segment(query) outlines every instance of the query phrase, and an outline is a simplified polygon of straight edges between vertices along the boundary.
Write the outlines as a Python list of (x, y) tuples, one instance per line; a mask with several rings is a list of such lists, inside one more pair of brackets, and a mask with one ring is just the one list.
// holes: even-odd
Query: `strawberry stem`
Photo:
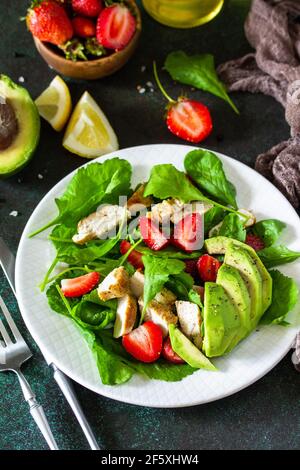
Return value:
[(157, 62), (153, 61), (153, 69), (155, 80), (157, 84), (158, 87), (166, 99), (171, 103), (176, 104), (177, 102), (169, 96), (163, 87), (161, 82), (158, 76), (157, 68), (156, 63)]

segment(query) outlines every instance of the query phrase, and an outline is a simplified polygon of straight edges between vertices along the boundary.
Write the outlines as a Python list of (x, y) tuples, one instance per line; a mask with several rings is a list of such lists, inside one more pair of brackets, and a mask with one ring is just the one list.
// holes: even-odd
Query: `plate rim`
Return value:
[[(16, 292), (20, 311), (25, 324), (32, 337), (38, 346), (48, 365), (55, 364), (65, 375), (81, 385), (97, 394), (120, 402), (138, 406), (161, 409), (176, 408), (182, 408), (209, 403), (231, 396), (252, 385), (271, 371), (285, 356), (290, 350), (293, 342), (283, 350), (279, 357), (260, 373), (244, 384), (227, 392), (222, 391), (213, 397), (192, 402), (184, 402), (168, 405), (143, 404), (142, 401), (124, 398), (119, 398), (110, 394), (109, 388), (107, 388), (107, 393), (105, 393), (105, 387), (101, 392), (90, 385), (88, 385), (71, 371), (55, 361), (51, 352), (49, 352), (40, 339), (35, 333), (31, 331), (31, 326), (26, 314), (22, 314), (27, 310), (23, 304), (20, 294), (19, 276), (20, 272), (21, 256), (21, 248), (27, 236), (25, 234), (35, 216), (35, 213), (48, 197), (50, 192), (55, 192), (56, 188), (71, 178), (80, 169), (92, 163), (105, 161), (107, 159), (115, 157), (126, 159), (128, 158), (117, 154), (126, 151), (154, 147), (181, 147), (189, 151), (197, 149), (207, 150), (216, 154), (226, 161), (227, 160), (235, 165), (245, 168), (266, 184), (271, 185), (273, 190), (281, 196), (288, 203), (294, 214), (299, 217), (296, 211), (284, 195), (280, 192), (278, 188), (262, 175), (246, 164), (234, 158), (217, 151), (203, 147), (180, 144), (174, 144), (156, 143), (127, 147), (100, 157), (87, 161), (63, 177), (53, 186), (49, 190), (42, 198), (33, 210), (23, 230), (19, 243), (16, 257), (15, 280)], [(114, 386), (114, 389), (126, 386), (126, 383)]]

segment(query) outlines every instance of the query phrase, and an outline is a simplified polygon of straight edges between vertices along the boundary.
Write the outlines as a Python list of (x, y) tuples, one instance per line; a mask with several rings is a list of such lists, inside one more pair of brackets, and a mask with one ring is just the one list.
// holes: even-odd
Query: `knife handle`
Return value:
[(94, 435), (88, 422), (84, 414), (80, 404), (74, 392), (72, 385), (70, 381), (63, 372), (58, 369), (56, 365), (52, 363), (51, 365), (54, 371), (54, 378), (68, 402), (76, 417), (81, 427), (92, 450), (100, 450)]

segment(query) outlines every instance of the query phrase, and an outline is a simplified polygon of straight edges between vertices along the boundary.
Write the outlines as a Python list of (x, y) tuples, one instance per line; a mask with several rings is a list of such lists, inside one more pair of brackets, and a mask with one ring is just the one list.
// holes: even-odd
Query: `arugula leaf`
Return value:
[(190, 182), (185, 173), (178, 170), (171, 164), (159, 164), (152, 167), (150, 178), (147, 184), (144, 192), (144, 196), (148, 196), (152, 195), (160, 199), (165, 199), (172, 197), (180, 200), (185, 203), (196, 200), (206, 200), (205, 196)]
[[(185, 268), (185, 263), (180, 260), (168, 258), (158, 258), (154, 256), (147, 255), (143, 255), (142, 260), (144, 264), (145, 269), (144, 273), (145, 277), (144, 290), (144, 310), (150, 301), (155, 297), (157, 293), (161, 291), (165, 284), (169, 279), (170, 275), (174, 275), (179, 274), (183, 272)], [(143, 315), (141, 315), (141, 320), (142, 322)]]
[(102, 257), (111, 251), (120, 240), (122, 233), (122, 228), (121, 226), (116, 236), (103, 240), (94, 240), (89, 242), (84, 245), (77, 245), (71, 240), (75, 232), (74, 228), (68, 227), (62, 224), (55, 227), (50, 235), (50, 239), (54, 245), (57, 252), (56, 257), (58, 261), (64, 262), (70, 264), (86, 264)]
[(251, 229), (254, 234), (258, 236), (264, 241), (265, 247), (268, 247), (274, 244), (279, 237), (281, 233), (286, 226), (286, 224), (276, 219), (265, 219), (267, 220), (262, 220), (256, 223)]
[(32, 233), (29, 237), (32, 237), (48, 228), (61, 222), (66, 226), (70, 227), (74, 227), (80, 219), (93, 212), (102, 203), (109, 203), (113, 204), (118, 203), (119, 196), (124, 196), (128, 194), (130, 190), (130, 184), (132, 169), (130, 164), (125, 160), (114, 158), (100, 163), (93, 163), (79, 169), (73, 177), (67, 187), (63, 195), (55, 200), (59, 212), (58, 216), (43, 227)]
[(300, 252), (296, 252), (291, 250), (283, 245), (279, 245), (275, 246), (271, 246), (263, 249), (257, 252), (258, 255), (266, 267), (270, 268), (284, 264), (293, 262), (300, 257)]
[(216, 73), (213, 54), (200, 54), (192, 56), (189, 56), (182, 51), (177, 51), (169, 54), (166, 59), (164, 67), (170, 74), (173, 79), (185, 84), (207, 91), (219, 97), (229, 103), (229, 104), (238, 115), (240, 113), (228, 95), (225, 85), (221, 82)]
[(200, 189), (205, 191), (210, 196), (222, 203), (230, 205), (236, 209), (237, 207), (236, 198), (236, 190), (232, 183), (227, 180), (221, 160), (212, 152), (207, 150), (197, 149), (188, 153), (185, 158), (184, 163), (185, 169), (188, 174), (199, 187)]
[(270, 306), (266, 312), (261, 319), (259, 323), (266, 324), (275, 324), (286, 325), (287, 323), (285, 320), (286, 315), (294, 308), (297, 302), (299, 293), (297, 285), (295, 281), (291, 278), (284, 275), (278, 270), (269, 271), (273, 281), (272, 298), (272, 302)]
[(243, 224), (240, 219), (238, 215), (234, 214), (229, 214), (224, 217), (224, 218), (223, 222), (218, 232), (218, 236), (223, 236), (241, 241), (241, 242), (245, 242), (246, 238), (246, 231)]
[(205, 237), (207, 236), (209, 231), (218, 224), (224, 219), (224, 214), (225, 214), (224, 210), (216, 206), (214, 206), (208, 211), (204, 214), (204, 227)]

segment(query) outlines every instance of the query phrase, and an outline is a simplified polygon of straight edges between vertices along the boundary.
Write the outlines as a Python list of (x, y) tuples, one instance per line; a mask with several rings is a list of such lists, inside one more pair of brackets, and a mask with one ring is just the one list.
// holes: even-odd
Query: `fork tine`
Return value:
[(7, 346), (13, 344), (1, 319), (0, 320), (0, 332), (4, 341)]
[[(9, 312), (1, 296), (0, 297), (0, 306), (8, 324), (16, 340), (23, 340), (24, 342), (23, 338)], [(4, 326), (2, 322), (3, 328)]]

